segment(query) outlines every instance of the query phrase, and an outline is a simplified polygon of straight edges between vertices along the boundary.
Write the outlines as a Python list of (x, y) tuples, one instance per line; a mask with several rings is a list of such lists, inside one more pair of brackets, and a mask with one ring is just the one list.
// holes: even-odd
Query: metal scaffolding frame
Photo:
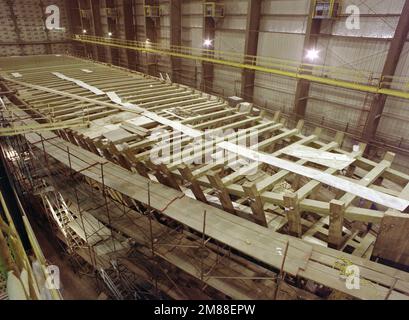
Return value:
[[(316, 256), (311, 260), (313, 253), (325, 258), (334, 253), (292, 238), (279, 236), (277, 232), (300, 235), (299, 226), (307, 227), (309, 236), (321, 233), (321, 238), (315, 237), (314, 241), (328, 241), (342, 251), (349, 245), (354, 245), (361, 258), (372, 244), (371, 238), (363, 239), (349, 230), (350, 222), (329, 218), (342, 206), (322, 199), (332, 198), (338, 190), (315, 181), (307, 181), (301, 177), (290, 177), (288, 173), (263, 166), (262, 184), (244, 183), (242, 175), (217, 165), (186, 167), (177, 162), (160, 166), (150, 163), (148, 157), (153, 143), (132, 135), (129, 146), (132, 152), (120, 151), (115, 145), (91, 139), (75, 130), (59, 130), (57, 135), (51, 132), (41, 134), (27, 133), (24, 137), (44, 154), (43, 168), (51, 169), (60, 161), (71, 181), (78, 180), (96, 188), (95, 199), (101, 199), (93, 214), (106, 226), (110, 226), (109, 237), (115, 250), (117, 234), (125, 234), (127, 238), (142, 244), (138, 250), (151, 258), (152, 266), (172, 265), (184, 273), (171, 280), (180, 287), (183, 282), (173, 280), (182, 277), (199, 281), (198, 288), (215, 289), (230, 297), (257, 297), (259, 288), (264, 298), (275, 298), (267, 294), (275, 291), (276, 279), (281, 287), (302, 280), (322, 281), (310, 269), (304, 270), (309, 265), (326, 270), (333, 278), (324, 282), (330, 287), (342, 291), (335, 279), (339, 268), (333, 270)], [(242, 113), (226, 105), (224, 101), (181, 86), (136, 73), (128, 74), (113, 68), (119, 77), (117, 88), (123, 96), (130, 92), (129, 83), (138, 88), (138, 98), (129, 101), (142, 104), (144, 108), (173, 119), (176, 113), (165, 113), (175, 104), (192, 113), (192, 118), (182, 118), (182, 122), (190, 125), (197, 130), (219, 127), (225, 128), (256, 127), (261, 131), (260, 147), (268, 153), (280, 154), (283, 147), (291, 145), (313, 144), (317, 152), (330, 151), (351, 156), (364, 170), (354, 180), (377, 189), (385, 190), (378, 178), (382, 175), (395, 179), (397, 184), (403, 186), (408, 182), (406, 177), (389, 168), (394, 155), (387, 154), (381, 163), (374, 163), (362, 157), (363, 146), (352, 153), (341, 150), (342, 135), (338, 134), (331, 143), (318, 142), (319, 130), (308, 136), (302, 134), (302, 121), (293, 129), (286, 129), (278, 114), (261, 122), (263, 116), (255, 112)], [(24, 82), (9, 81), (15, 88), (26, 88), (40, 94), (26, 99), (34, 106), (15, 113), (25, 118), (24, 123), (31, 124), (34, 119), (30, 119), (25, 111), (44, 111), (43, 102), (60, 101), (61, 96), (69, 100), (57, 108), (61, 112), (75, 119), (69, 106), (77, 100), (88, 104), (103, 103), (108, 107), (95, 113), (95, 119), (105, 119), (107, 114), (116, 116), (124, 110), (108, 103), (86, 97), (88, 92), (75, 95), (47, 88), (55, 79), (41, 79), (42, 87)], [(275, 258), (265, 258), (249, 251), (251, 243), (240, 246), (231, 238), (215, 232), (214, 218), (223, 212), (231, 228), (241, 216), (240, 222), (249, 226), (247, 233), (256, 229), (261, 234), (268, 230), (266, 224), (277, 218), (273, 223), (275, 232), (262, 240), (280, 239), (281, 254), (271, 253)], [(380, 223), (386, 215), (380, 210), (366, 209), (351, 202), (358, 196), (338, 194), (348, 203), (338, 217), (372, 223)], [(206, 212), (200, 221), (187, 221), (174, 208), (185, 203), (194, 208), (204, 208)], [(136, 224), (149, 236), (141, 239), (129, 223), (125, 207), (136, 212), (129, 215), (143, 218)], [(93, 208), (83, 209), (76, 186), (69, 191), (59, 184), (58, 189), (72, 195), (80, 216)], [(311, 252), (307, 258), (300, 257), (304, 266), (294, 271), (294, 250), (303, 250), (305, 245)], [(78, 73), (78, 77), (83, 77), (111, 87), (112, 78)], [(283, 193), (281, 189), (290, 189), (278, 183), (287, 177), (301, 199)], [(159, 274), (154, 273), (152, 279), (156, 292), (166, 288)], [(341, 174), (352, 180), (357, 168), (353, 165)], [(157, 184), (138, 186), (150, 180), (157, 180), (169, 188)], [(110, 206), (113, 202), (123, 207), (120, 214)], [(131, 187), (137, 187), (148, 195), (136, 195)], [(313, 191), (321, 188), (321, 199), (317, 200)], [(155, 188), (155, 203), (151, 203), (151, 187)], [(172, 294), (179, 297), (185, 289), (173, 290)], [(167, 197), (158, 198), (157, 192), (167, 191)], [(402, 285), (396, 292), (392, 285), (393, 295), (402, 294)], [(338, 171), (329, 167), (326, 171), (332, 175)], [(98, 70), (105, 73), (106, 67), (97, 65)], [(183, 137), (183, 144), (190, 142), (190, 137)], [(365, 265), (367, 259), (354, 260)], [(85, 233), (86, 241), (94, 235)], [(188, 188), (193, 195), (187, 199)], [(341, 235), (345, 224), (346, 236)], [(304, 288), (305, 283), (292, 289)], [(300, 216), (304, 210), (309, 216)], [(127, 178), (130, 174), (137, 182)], [(59, 83), (63, 88), (69, 84)], [(364, 234), (373, 236), (367, 230)], [(353, 243), (356, 238), (360, 244)], [(84, 220), (81, 227), (85, 230)]]
[[(253, 281), (257, 282), (262, 281), (272, 281), (272, 283), (276, 283), (274, 297), (277, 297), (278, 280), (278, 276), (230, 276), (217, 274), (217, 266), (223, 263), (223, 259), (231, 259), (231, 250), (218, 243), (214, 243), (213, 239), (205, 236), (206, 228), (206, 213), (203, 214), (203, 230), (202, 235), (188, 233), (190, 237), (196, 237), (195, 245), (185, 245), (180, 243), (184, 237), (185, 227), (180, 226), (181, 232), (178, 238), (174, 235), (180, 233), (175, 229), (167, 228), (159, 233), (153, 231), (152, 222), (159, 223), (160, 212), (157, 212), (148, 204), (143, 213), (148, 219), (149, 223), (149, 249), (151, 257), (146, 257), (152, 261), (157, 268), (163, 270), (158, 260), (165, 255), (163, 250), (157, 250), (164, 247), (169, 252), (181, 248), (187, 248), (199, 250), (197, 257), (185, 256), (191, 261), (192, 265), (196, 265), (198, 269), (197, 274), (193, 275), (202, 284), (200, 289), (204, 290), (210, 285), (208, 281), (212, 279), (244, 282)], [(67, 167), (65, 172), (58, 173), (64, 175), (72, 179), (71, 186), (76, 199), (76, 203), (85, 234), (85, 238), (84, 245), (87, 249), (89, 259), (86, 261), (91, 264), (95, 279), (101, 279), (111, 291), (113, 297), (119, 299), (124, 299), (123, 295), (117, 288), (118, 284), (113, 283), (111, 278), (108, 272), (100, 266), (96, 259), (95, 252), (87, 240), (93, 234), (87, 234), (82, 214), (81, 203), (78, 194), (78, 182), (76, 176), (81, 176), (81, 171), (74, 171), (71, 167)], [(100, 206), (105, 207), (108, 224), (112, 223), (108, 201), (109, 196), (112, 201), (116, 201), (110, 196), (106, 186), (102, 182), (102, 185), (90, 185), (87, 181), (86, 185), (94, 192), (99, 192), (103, 198), (105, 203)], [(50, 164), (46, 151), (40, 149), (44, 147), (45, 138), (41, 136), (41, 147), (37, 146), (39, 151), (43, 154), (48, 174), (48, 181), (53, 181), (51, 171), (55, 172), (57, 168), (56, 163)], [(153, 281), (155, 289), (154, 297), (160, 297), (158, 273), (153, 272), (154, 277)], [(209, 265), (205, 265), (206, 253), (209, 250), (216, 254), (214, 261)], [(178, 288), (177, 280), (166, 276), (165, 280), (171, 282), (178, 292), (183, 293), (182, 289)], [(105, 163), (95, 163), (90, 166), (100, 167), (102, 180), (104, 175), (103, 167)], [(69, 248), (70, 256), (75, 255), (75, 248)], [(127, 210), (133, 210), (122, 203), (125, 215)], [(69, 148), (66, 149), (69, 159), (73, 157), (70, 152)], [(279, 275), (279, 279), (283, 279), (283, 271), (281, 270)], [(112, 239), (115, 238), (113, 229), (111, 228)], [(21, 136), (10, 139), (25, 139)], [(118, 261), (127, 257), (118, 256)], [(283, 257), (283, 264), (285, 262), (286, 252)], [(52, 144), (52, 140), (48, 139), (47, 141)], [(69, 246), (69, 240), (65, 243)], [(53, 189), (57, 187), (50, 185)], [(207, 247), (211, 244), (211, 249)], [(226, 264), (221, 266), (225, 268)], [(77, 256), (76, 260), (79, 265)], [(14, 173), (18, 173), (17, 169)]]

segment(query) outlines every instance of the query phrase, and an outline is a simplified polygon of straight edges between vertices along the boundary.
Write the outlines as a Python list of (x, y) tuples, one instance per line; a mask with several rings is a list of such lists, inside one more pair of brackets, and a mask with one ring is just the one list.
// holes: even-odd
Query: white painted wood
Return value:
[(92, 92), (97, 95), (104, 95), (105, 93), (101, 90), (86, 83), (80, 80), (75, 79), (68, 77), (61, 73), (57, 72), (52, 72), (53, 75), (63, 80), (65, 80), (71, 82), (72, 82), (83, 88)]
[(320, 150), (305, 146), (298, 146), (286, 148), (283, 152), (284, 153), (291, 156), (307, 161), (323, 165), (327, 167), (332, 168), (339, 170), (343, 170), (356, 160), (344, 154), (337, 154)]
[(145, 111), (143, 114), (143, 116), (147, 117), (153, 120), (162, 124), (170, 127), (177, 131), (181, 132), (193, 138), (201, 137), (203, 133), (200, 131), (189, 127), (179, 122), (170, 120), (166, 118), (159, 116), (153, 112)]
[(127, 102), (122, 102), (122, 100), (116, 93), (111, 91), (112, 92), (107, 92), (106, 94), (110, 100), (116, 104), (123, 106), (125, 108), (135, 111), (141, 112), (145, 109), (143, 109), (134, 104)]
[(409, 205), (409, 201), (385, 194), (343, 179), (339, 178), (318, 170), (310, 168), (288, 161), (284, 160), (237, 145), (227, 142), (222, 142), (218, 144), (219, 147), (231, 152), (256, 161), (261, 162), (310, 178), (338, 189), (344, 191), (386, 207), (395, 209), (403, 212)]

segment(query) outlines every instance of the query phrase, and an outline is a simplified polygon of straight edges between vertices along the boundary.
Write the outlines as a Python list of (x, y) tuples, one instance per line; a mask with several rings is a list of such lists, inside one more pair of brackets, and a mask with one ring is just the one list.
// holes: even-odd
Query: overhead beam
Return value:
[[(261, 12), (261, 6), (262, 0), (249, 0), (248, 4), (247, 21), (245, 44), (245, 56), (257, 56), (258, 43), (259, 37), (259, 32)], [(241, 96), (246, 100), (252, 102), (254, 94), (255, 70), (243, 69), (242, 73), (241, 90)], [(250, 64), (255, 64), (255, 59), (251, 59), (251, 61), (246, 62)]]
[(25, 125), (8, 127), (4, 127), (0, 128), (0, 137), (9, 137), (29, 133), (34, 132), (39, 133), (37, 132), (50, 131), (59, 130), (71, 128), (85, 127), (89, 126), (89, 123), (85, 121), (63, 121), (56, 123), (47, 123), (34, 125), (30, 126), (31, 125)]
[[(310, 6), (307, 25), (304, 41), (302, 56), (302, 62), (307, 63), (311, 62), (305, 60), (305, 54), (308, 50), (317, 46), (318, 36), (320, 32), (321, 26), (321, 19), (314, 19), (315, 5), (316, 1), (310, 1)], [(306, 110), (307, 106), (310, 87), (310, 81), (306, 79), (299, 79), (297, 82), (294, 104), (294, 112), (298, 120), (305, 118)]]
[[(382, 73), (382, 78), (394, 75), (405, 43), (409, 32), (409, 0), (406, 0), (400, 16), (398, 24), (393, 38), (391, 42), (385, 63)], [(377, 94), (374, 99), (369, 112), (363, 134), (364, 139), (370, 141), (374, 139), (378, 128), (388, 95), (383, 94)], [(390, 88), (390, 84), (384, 82), (383, 86), (386, 90)]]

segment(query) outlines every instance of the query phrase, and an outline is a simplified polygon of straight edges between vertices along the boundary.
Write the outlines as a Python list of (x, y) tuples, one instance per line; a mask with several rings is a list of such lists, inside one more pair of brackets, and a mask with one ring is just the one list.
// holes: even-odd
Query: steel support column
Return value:
[(44, 30), (47, 42), (50, 42), (46, 44), (45, 43), (45, 48), (46, 54), (52, 54), (52, 47), (49, 33), (49, 29), (46, 26), (46, 21), (47, 17), (45, 11), (46, 8), (43, 2), (40, 0), (39, 2), (39, 6), (41, 10), (42, 14), (42, 18), (44, 27)]
[[(125, 27), (125, 34), (126, 40), (130, 40), (132, 41), (136, 40), (136, 24), (134, 21), (134, 0), (123, 0), (124, 23)], [(136, 70), (137, 64), (137, 53), (133, 50), (128, 49), (126, 50), (128, 62), (128, 67), (133, 70)]]
[[(147, 46), (149, 46), (149, 43), (158, 43), (157, 30), (160, 30), (160, 18), (151, 17), (145, 16), (145, 34)], [(157, 55), (148, 53), (146, 54), (147, 74), (154, 76), (158, 76)], [(155, 6), (159, 6), (159, 2), (156, 0), (145, 0), (144, 3), (146, 5)]]
[[(115, 21), (116, 29), (117, 34), (116, 37), (124, 40), (128, 40), (127, 35), (125, 21), (125, 12), (124, 10), (125, 0), (114, 0), (113, 4), (116, 12), (116, 17)], [(128, 56), (128, 50), (124, 48), (120, 48), (118, 51), (118, 63), (121, 67), (130, 68), (130, 66)], [(129, 15), (129, 12), (127, 12), (127, 15)], [(131, 14), (131, 18), (133, 18), (132, 16)]]
[(72, 4), (70, 0), (65, 0), (64, 3), (65, 10), (67, 15), (68, 26), (67, 31), (69, 31), (70, 35), (76, 34), (75, 33), (74, 19), (72, 9)]
[[(90, 12), (89, 6), (90, 6), (89, 2), (86, 0), (78, 0), (78, 8), (80, 16), (80, 23), (81, 31), (86, 30), (87, 32), (91, 29), (92, 25), (92, 20), (91, 22), (90, 16), (86, 15), (86, 12)], [(95, 47), (91, 45), (87, 45), (86, 44), (85, 49), (86, 50), (85, 55), (93, 59), (97, 59), (95, 49)]]
[[(109, 34), (110, 31), (113, 35), (113, 36), (117, 37), (117, 35), (113, 33), (113, 31), (109, 29), (110, 27), (107, 14), (107, 10), (106, 10), (109, 6), (109, 1), (107, 0), (98, 0), (99, 5), (97, 6), (93, 4), (93, 11), (95, 20), (99, 19), (98, 20), (98, 21), (101, 27), (101, 36), (106, 38), (110, 35)], [(111, 48), (107, 47), (103, 47), (104, 51), (105, 61), (107, 63), (112, 63), (113, 61), (112, 56), (112, 52)], [(91, 1), (94, 2), (94, 0)]]
[[(206, 17), (204, 11), (204, 6), (207, 1), (205, 0), (203, 2), (203, 42), (206, 40), (211, 40), (211, 44), (206, 49), (214, 50), (215, 33), (216, 27), (216, 22), (214, 18), (210, 17)], [(214, 64), (209, 62), (202, 62), (201, 85), (202, 91), (212, 93), (213, 89), (214, 69)], [(214, 56), (213, 52), (206, 55), (208, 57), (212, 57)]]
[[(246, 33), (245, 44), (245, 55), (257, 56), (258, 43), (259, 35), (259, 31), (261, 12), (261, 4), (262, 0), (249, 0), (248, 4), (247, 19)], [(254, 94), (255, 70), (243, 69), (242, 73), (241, 88), (241, 96), (246, 100), (252, 102)], [(247, 63), (255, 65), (256, 61), (252, 60), (251, 61), (247, 61)]]
[[(170, 30), (171, 34), (170, 43), (173, 46), (181, 46), (181, 0), (170, 0)], [(180, 82), (181, 68), (181, 59), (176, 57), (171, 57), (172, 77), (172, 82)]]
[[(112, 33), (112, 37), (119, 37), (118, 22), (118, 12), (116, 7), (115, 0), (105, 0), (106, 4), (105, 9), (106, 7), (106, 13), (107, 33), (111, 32)], [(118, 48), (111, 48), (110, 57), (111, 55), (111, 63), (117, 65), (122, 66), (121, 64), (120, 57), (120, 53)], [(110, 14), (108, 10), (112, 11), (111, 12)]]
[[(77, 34), (81, 32), (80, 28), (81, 24), (81, 20), (80, 13), (77, 1), (67, 0), (66, 0), (65, 5), (67, 13), (67, 17), (70, 25), (70, 29), (72, 34)], [(73, 45), (73, 50), (75, 54), (85, 52), (85, 46), (77, 44), (76, 44), (74, 40)]]
[[(91, 12), (92, 19), (93, 31), (96, 36), (100, 37), (104, 36), (103, 34), (101, 22), (100, 5), (100, 0), (87, 0), (89, 1), (89, 5)], [(97, 47), (98, 56), (98, 60), (102, 62), (107, 62), (106, 57), (105, 51), (106, 51), (104, 47), (99, 46), (95, 46)]]
[[(314, 19), (315, 1), (310, 1), (310, 6), (308, 19), (302, 54), (303, 54), (302, 61), (307, 63), (311, 63), (311, 61), (305, 61), (305, 55), (306, 51), (312, 48), (316, 48), (321, 27), (321, 19)], [(310, 87), (310, 81), (302, 79), (298, 80), (295, 94), (294, 107), (294, 112), (298, 119), (305, 117), (308, 100), (309, 91)]]
[[(92, 5), (92, 0), (83, 0), (84, 2), (83, 6), (86, 8), (87, 13), (87, 17), (86, 24), (84, 27), (86, 31), (86, 33), (90, 32), (94, 35), (96, 36), (101, 33), (97, 31), (94, 19)], [(98, 61), (103, 61), (104, 57), (101, 48), (95, 45), (92, 45), (92, 55), (93, 59)]]
[[(409, 32), (409, 0), (406, 0), (393, 38), (391, 42), (385, 63), (382, 73), (382, 77), (393, 76), (395, 73), (401, 54), (403, 48)], [(374, 140), (384, 108), (387, 99), (387, 95), (377, 94), (375, 97), (371, 106), (363, 133), (363, 138), (368, 141)], [(382, 87), (384, 88), (388, 88), (391, 86), (387, 84)]]
[(17, 14), (16, 16), (14, 9), (15, 1), (13, 0), (6, 0), (6, 3), (8, 7), (9, 11), (9, 15), (13, 22), (14, 30), (16, 35), (17, 41), (17, 45), (19, 45), (21, 55), (25, 55), (25, 49), (23, 44), (21, 43), (23, 42), (21, 36), (21, 30), (19, 26)]

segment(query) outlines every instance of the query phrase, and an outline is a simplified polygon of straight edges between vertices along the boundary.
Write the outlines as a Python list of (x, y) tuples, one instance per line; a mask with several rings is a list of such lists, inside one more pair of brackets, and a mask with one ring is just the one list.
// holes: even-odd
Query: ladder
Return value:
[[(72, 252), (76, 249), (82, 247), (84, 244), (83, 240), (69, 227), (69, 224), (77, 218), (71, 213), (71, 212), (68, 208), (68, 206), (61, 194), (53, 189), (45, 187), (42, 191), (39, 192), (43, 201), (43, 205), (51, 219), (61, 232), (65, 238), (70, 251)], [(44, 187), (46, 184), (44, 181)]]
[(114, 279), (112, 279), (108, 273), (102, 268), (99, 271), (99, 273), (106, 286), (112, 294), (116, 300), (124, 300), (124, 298), (122, 294), (118, 288), (117, 284), (114, 283)]
[[(104, 270), (104, 275), (110, 282), (110, 286), (107, 285), (108, 289), (111, 291), (115, 298), (120, 300), (127, 299), (131, 299), (136, 300), (143, 299), (143, 293), (141, 292), (141, 288), (137, 285), (136, 280), (135, 274), (128, 270), (126, 266), (117, 261), (111, 260), (111, 268)], [(109, 288), (114, 288), (114, 291), (113, 291)]]

